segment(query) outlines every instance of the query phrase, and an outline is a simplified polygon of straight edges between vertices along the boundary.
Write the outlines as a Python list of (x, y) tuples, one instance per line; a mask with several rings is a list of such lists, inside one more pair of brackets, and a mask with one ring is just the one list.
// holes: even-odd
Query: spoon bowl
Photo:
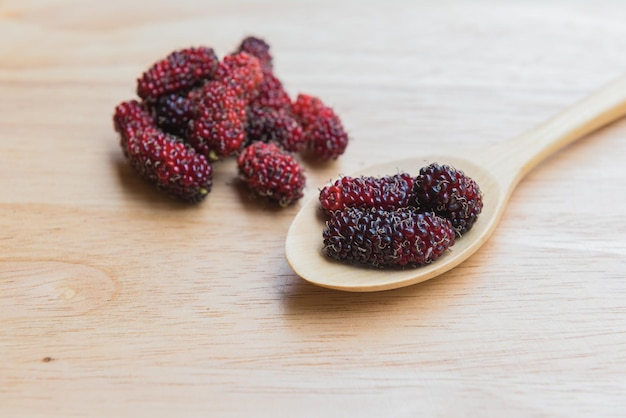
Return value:
[(455, 244), (442, 256), (432, 263), (421, 267), (401, 269), (379, 269), (342, 263), (331, 259), (324, 254), (322, 236), (325, 220), (317, 196), (306, 203), (293, 220), (288, 232), (285, 245), (286, 257), (292, 269), (302, 278), (316, 285), (344, 291), (365, 292), (388, 290), (411, 285), (433, 278), (457, 266), (467, 259), (485, 243), (494, 231), (503, 213), (510, 196), (521, 179), (543, 160), (565, 146), (626, 115), (626, 76), (612, 83), (529, 132), (508, 141), (485, 148), (473, 150), (464, 150), (453, 154), (425, 156), (392, 161), (368, 167), (352, 175), (383, 176), (399, 172), (418, 173), (420, 168), (434, 162), (449, 165), (461, 170), (476, 181), (483, 194), (483, 209), (472, 229), (456, 240)]

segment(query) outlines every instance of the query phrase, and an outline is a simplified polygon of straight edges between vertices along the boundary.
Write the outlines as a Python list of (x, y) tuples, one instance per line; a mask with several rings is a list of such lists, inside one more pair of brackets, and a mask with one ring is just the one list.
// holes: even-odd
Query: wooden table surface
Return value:
[(159, 416), (411, 417), (420, 416), (621, 416), (626, 410), (626, 163), (626, 121), (618, 122), (574, 144), (543, 163), (520, 184), (493, 238), (470, 260), (441, 277), (405, 289), (364, 294), (333, 291), (309, 285), (291, 271), (284, 257), (284, 237), (299, 205), (282, 209), (251, 199), (238, 182), (233, 161), (216, 164), (214, 189), (202, 205), (188, 207), (161, 195), (136, 177), (124, 160), (110, 119), (115, 104), (134, 97), (135, 79), (154, 61), (175, 49), (201, 44), (213, 47), (222, 57), (251, 33), (271, 43), (277, 73), (293, 96), (301, 91), (320, 96), (340, 114), (353, 140), (344, 156), (330, 164), (305, 163), (308, 179), (305, 198), (315, 198), (318, 188), (332, 178), (384, 160), (496, 143), (524, 132), (626, 71), (626, 8), (621, 1), (378, 1), (135, 1), (0, 1), (0, 417)]

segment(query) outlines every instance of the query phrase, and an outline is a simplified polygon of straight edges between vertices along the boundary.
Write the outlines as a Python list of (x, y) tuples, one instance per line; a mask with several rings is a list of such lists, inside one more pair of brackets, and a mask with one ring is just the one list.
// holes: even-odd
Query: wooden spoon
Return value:
[(626, 76), (612, 83), (529, 132), (511, 140), (481, 149), (463, 150), (449, 154), (435, 155), (397, 160), (369, 167), (354, 174), (379, 176), (393, 174), (402, 171), (417, 173), (420, 168), (433, 162), (450, 165), (462, 170), (476, 181), (483, 192), (484, 208), (473, 228), (457, 240), (453, 247), (444, 255), (434, 262), (425, 266), (401, 270), (393, 269), (376, 269), (345, 264), (330, 259), (323, 253), (322, 236), (324, 217), (317, 196), (304, 205), (292, 222), (286, 238), (286, 257), (292, 269), (305, 280), (319, 286), (347, 291), (364, 292), (387, 290), (415, 284), (435, 277), (460, 264), (481, 247), (492, 234), (501, 217), (511, 194), (521, 179), (543, 160), (563, 147), (608, 124), (626, 115)]

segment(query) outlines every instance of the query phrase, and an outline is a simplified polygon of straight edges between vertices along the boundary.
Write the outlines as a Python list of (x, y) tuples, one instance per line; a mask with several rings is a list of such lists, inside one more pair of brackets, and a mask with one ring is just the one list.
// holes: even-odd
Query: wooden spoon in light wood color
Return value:
[(433, 162), (450, 165), (462, 170), (477, 182), (483, 194), (484, 208), (473, 228), (457, 240), (451, 249), (436, 261), (425, 266), (401, 270), (391, 269), (376, 269), (341, 263), (331, 259), (323, 253), (322, 232), (325, 222), (317, 196), (304, 205), (292, 222), (286, 238), (286, 257), (292, 269), (305, 280), (319, 286), (346, 291), (363, 292), (387, 290), (415, 284), (435, 277), (457, 266), (479, 249), (492, 234), (500, 219), (511, 194), (521, 179), (543, 160), (560, 149), (605, 125), (626, 115), (626, 76), (612, 83), (529, 132), (506, 142), (481, 149), (460, 151), (447, 155), (434, 155), (397, 160), (369, 167), (354, 174), (377, 176), (394, 174), (400, 171), (415, 173), (422, 167)]

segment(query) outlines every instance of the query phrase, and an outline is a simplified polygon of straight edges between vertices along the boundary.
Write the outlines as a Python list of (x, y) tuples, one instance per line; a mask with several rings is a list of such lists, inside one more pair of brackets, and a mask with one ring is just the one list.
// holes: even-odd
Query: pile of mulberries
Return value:
[(114, 127), (118, 133), (123, 154), (137, 174), (164, 192), (183, 201), (194, 203), (204, 200), (211, 190), (213, 182), (213, 165), (230, 157), (237, 161), (238, 176), (253, 194), (278, 202), (282, 206), (290, 205), (302, 197), (306, 180), (297, 155), (309, 154), (322, 161), (334, 160), (344, 153), (349, 139), (339, 116), (319, 98), (308, 94), (300, 94), (293, 100), (276, 74), (269, 43), (259, 37), (248, 36), (230, 53), (219, 59), (213, 48), (205, 46), (191, 47), (174, 51), (154, 63), (137, 79), (136, 92), (138, 97), (120, 103), (115, 109), (113, 117)]
[(422, 168), (415, 177), (403, 172), (392, 176), (376, 177), (344, 177), (321, 189), (319, 196), (321, 207), (328, 218), (322, 234), (325, 253), (331, 258), (347, 263), (367, 265), (374, 267), (412, 267), (430, 263), (440, 257), (455, 243), (455, 238), (461, 236), (471, 229), (483, 209), (483, 198), (477, 183), (461, 171), (447, 165), (433, 163)]

